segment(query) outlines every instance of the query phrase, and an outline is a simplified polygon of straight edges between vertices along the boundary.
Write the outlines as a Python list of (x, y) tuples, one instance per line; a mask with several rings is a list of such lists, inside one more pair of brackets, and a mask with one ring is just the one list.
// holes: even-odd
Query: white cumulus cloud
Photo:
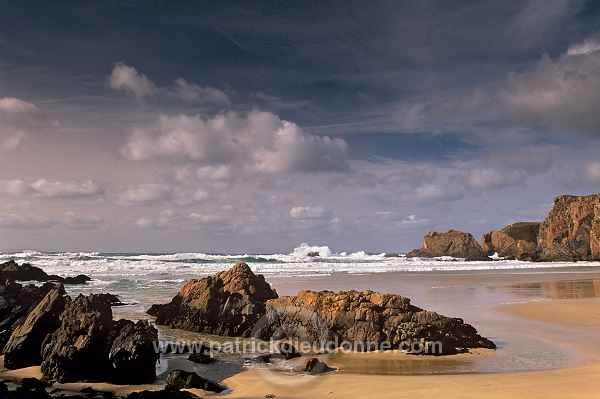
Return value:
[(157, 88), (146, 76), (140, 73), (133, 67), (126, 65), (122, 62), (119, 62), (114, 65), (109, 81), (110, 87), (115, 90), (122, 90), (133, 96), (138, 100), (142, 100), (143, 98), (151, 95)]
[(151, 183), (145, 183), (139, 185), (130, 187), (123, 192), (119, 197), (117, 203), (123, 205), (153, 205), (163, 203), (171, 200), (173, 191), (171, 187), (165, 184)]
[(180, 162), (184, 160), (205, 165), (235, 165), (262, 172), (279, 172), (300, 171), (309, 172), (343, 170), (347, 170), (347, 145), (344, 140), (311, 134), (303, 131), (296, 124), (281, 119), (275, 114), (253, 110), (243, 117), (234, 112), (217, 115), (211, 118), (204, 118), (199, 115), (191, 116), (181, 114), (172, 116), (160, 115), (156, 124), (142, 128), (136, 128), (126, 145), (122, 150), (122, 154), (129, 159), (140, 161), (162, 159)]
[(299, 206), (293, 207), (290, 211), (290, 216), (295, 219), (331, 219), (334, 215), (332, 211), (326, 209), (321, 206), (309, 207), (311, 206)]
[(45, 130), (48, 125), (56, 124), (57, 122), (48, 122), (43, 113), (38, 107), (30, 103), (13, 97), (0, 98), (0, 150), (8, 151), (16, 149), (22, 141), (35, 132)]

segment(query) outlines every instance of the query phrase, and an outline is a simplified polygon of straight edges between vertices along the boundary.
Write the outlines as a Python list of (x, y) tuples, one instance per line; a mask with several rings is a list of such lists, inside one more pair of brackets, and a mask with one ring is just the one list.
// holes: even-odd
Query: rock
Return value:
[[(307, 291), (301, 291), (295, 296), (287, 296), (268, 301), (266, 314), (252, 335), (265, 340), (271, 337), (281, 338), (282, 333), (289, 337), (293, 337), (305, 342), (316, 342), (326, 349), (332, 349), (344, 342), (351, 343), (351, 349), (357, 351), (368, 351), (376, 349), (404, 349), (412, 343), (424, 341), (439, 342), (441, 346), (425, 354), (451, 354), (463, 351), (467, 348), (496, 348), (495, 343), (479, 335), (474, 327), (464, 323), (462, 319), (445, 317), (434, 312), (428, 312), (412, 305), (408, 298), (390, 294), (382, 294), (371, 291), (358, 292), (353, 290), (335, 293), (330, 291)], [(391, 346), (385, 348), (381, 345)]]
[(106, 381), (122, 383), (139, 383), (153, 381), (155, 377), (155, 362), (159, 358), (153, 344), (157, 339), (157, 331), (145, 321), (133, 322), (125, 320), (113, 322), (112, 317), (111, 301), (109, 296), (93, 294), (87, 297), (80, 294), (75, 300), (67, 299), (65, 309), (60, 316), (61, 325), (51, 334), (47, 336), (42, 345), (41, 355), (42, 359), (41, 370), (45, 378), (54, 379), (59, 382), (90, 381)]
[(88, 297), (80, 295), (73, 301), (68, 301), (64, 312), (60, 315), (61, 326), (53, 333), (47, 337), (42, 346), (42, 357), (41, 372), (48, 378), (54, 379), (60, 382), (72, 382), (80, 380), (99, 381), (106, 381), (109, 377), (107, 371), (110, 367), (106, 353), (107, 339), (112, 330), (112, 313), (109, 302), (93, 294)]
[(307, 374), (312, 375), (314, 375), (333, 371), (336, 370), (327, 365), (325, 362), (320, 361), (316, 358), (311, 358), (307, 363), (305, 368), (304, 370)]
[(488, 255), (492, 255), (496, 252), (500, 257), (531, 261), (537, 259), (537, 242), (540, 223), (536, 222), (518, 222), (507, 226), (499, 231), (489, 231), (482, 236), (482, 249)]
[(126, 399), (199, 399), (199, 397), (192, 393), (188, 391), (183, 391), (175, 390), (168, 388), (163, 389), (165, 390), (153, 391), (144, 391), (134, 392), (128, 395)]
[(318, 257), (320, 256), (320, 252), (316, 251), (312, 251), (314, 252), (310, 252), (306, 255), (309, 257)]
[(188, 360), (189, 360), (195, 363), (206, 364), (212, 363), (216, 360), (209, 355), (202, 353), (194, 353), (190, 355), (189, 354)]
[(11, 280), (0, 280), (0, 353), (15, 329), (25, 322), (27, 314), (39, 303), (54, 286), (54, 284), (47, 283), (39, 287), (31, 284), (24, 286)]
[(595, 261), (600, 260), (600, 194), (584, 196), (575, 196), (565, 195), (555, 198), (553, 208), (546, 219), (541, 223), (538, 235), (537, 246), (540, 261)]
[(65, 284), (86, 284), (87, 282), (92, 280), (91, 278), (85, 275), (81, 274), (74, 277), (66, 277), (62, 279), (62, 283)]
[(0, 279), (4, 280), (9, 279), (23, 281), (40, 281), (42, 282), (50, 280), (50, 276), (46, 274), (43, 270), (28, 263), (19, 265), (13, 260), (0, 264)]
[(84, 284), (92, 279), (90, 277), (83, 275), (79, 275), (75, 277), (68, 277), (64, 278), (56, 275), (49, 275), (40, 268), (33, 266), (28, 263), (23, 263), (22, 265), (18, 265), (14, 260), (11, 260), (0, 265), (0, 280), (5, 280), (7, 279), (23, 281), (34, 281), (45, 282), (49, 281), (58, 282), (66, 284)]
[(271, 354), (268, 354), (264, 355), (260, 355), (255, 357), (251, 359), (252, 362), (257, 363), (271, 363)]
[(66, 305), (65, 292), (64, 288), (62, 284), (58, 284), (50, 291), (46, 295), (32, 311), (28, 315), (24, 323), (16, 328), (12, 333), (4, 349), (5, 358), (4, 363), (6, 368), (14, 369), (38, 365), (41, 363), (41, 359), (40, 352), (42, 344), (47, 335), (53, 333), (60, 325), (59, 317)]
[(173, 370), (168, 376), (166, 380), (168, 387), (176, 389), (186, 389), (193, 388), (220, 393), (226, 389), (226, 388), (212, 381), (206, 379), (194, 372), (189, 372), (181, 370)]
[(162, 305), (154, 305), (148, 310), (149, 314), (156, 316), (156, 324), (202, 333), (230, 336), (249, 336), (256, 323), (265, 312), (265, 301), (278, 297), (276, 291), (271, 288), (262, 275), (255, 275), (246, 263), (240, 262), (230, 269), (205, 278), (188, 281), (170, 303)]
[(465, 233), (454, 230), (449, 230), (445, 233), (429, 232), (425, 235), (423, 245), (420, 249), (416, 249), (405, 255), (408, 257), (431, 257), (448, 256), (458, 258), (464, 258), (484, 256), (485, 255), (481, 247), (470, 233)]
[(301, 355), (298, 351), (293, 345), (288, 342), (281, 342), (278, 346), (279, 352), (285, 360), (289, 360), (295, 358), (300, 357)]
[(136, 323), (129, 320), (122, 320), (117, 321), (113, 335), (115, 337), (108, 353), (108, 359), (111, 364), (113, 377), (112, 381), (119, 383), (136, 384), (155, 382), (156, 376), (155, 366), (159, 358), (159, 354), (155, 349), (155, 342), (158, 342), (158, 331), (145, 320), (141, 320)]

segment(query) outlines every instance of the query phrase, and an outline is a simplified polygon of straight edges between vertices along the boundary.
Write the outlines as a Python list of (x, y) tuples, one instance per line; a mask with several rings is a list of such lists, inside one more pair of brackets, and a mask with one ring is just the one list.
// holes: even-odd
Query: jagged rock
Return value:
[(14, 260), (10, 260), (10, 261), (0, 264), (0, 280), (4, 280), (8, 279), (21, 281), (58, 282), (66, 284), (85, 284), (86, 282), (91, 280), (91, 278), (82, 274), (75, 277), (68, 277), (64, 278), (56, 275), (49, 275), (40, 268), (33, 266), (28, 263), (23, 263), (22, 265), (18, 265)]
[(584, 196), (575, 196), (565, 195), (555, 198), (553, 208), (546, 219), (541, 223), (537, 240), (539, 257), (543, 261), (593, 261), (600, 260), (600, 194)]
[(458, 318), (451, 318), (423, 310), (410, 304), (410, 299), (401, 296), (370, 291), (358, 292), (353, 290), (335, 293), (330, 291), (307, 291), (301, 291), (295, 296), (286, 296), (267, 302), (267, 312), (253, 333), (256, 338), (267, 339), (271, 337), (281, 338), (282, 333), (306, 342), (315, 342), (328, 349), (335, 348), (345, 341), (353, 344), (351, 349), (359, 351), (370, 351), (384, 343), (389, 343), (391, 349), (407, 349), (401, 345), (422, 341), (441, 342), (442, 348), (435, 348), (436, 352), (421, 354), (452, 354), (470, 348), (496, 348), (494, 343), (478, 334), (475, 328)]
[(470, 233), (465, 233), (454, 230), (449, 230), (445, 233), (429, 232), (425, 235), (423, 245), (420, 249), (416, 249), (406, 254), (407, 257), (431, 257), (448, 256), (458, 258), (467, 258), (485, 255), (481, 247)]
[(64, 286), (59, 284), (49, 292), (29, 314), (24, 323), (16, 328), (12, 333), (5, 347), (3, 352), (5, 356), (4, 363), (6, 368), (15, 369), (37, 365), (41, 363), (40, 351), (43, 342), (47, 335), (55, 331), (60, 325), (59, 316), (65, 308), (66, 303)]
[(149, 314), (157, 316), (155, 323), (196, 332), (230, 336), (249, 336), (257, 321), (265, 313), (265, 302), (270, 299), (277, 298), (277, 294), (264, 279), (263, 275), (255, 275), (246, 263), (240, 262), (229, 270), (217, 273), (213, 276), (188, 281), (170, 303), (162, 305), (154, 305), (148, 310)]
[(312, 358), (307, 362), (306, 366), (304, 370), (307, 374), (311, 375), (315, 375), (328, 372), (334, 371), (335, 369), (330, 367), (324, 362), (320, 361), (316, 358)]
[(111, 364), (112, 369), (113, 381), (131, 384), (136, 384), (149, 382), (153, 382), (156, 377), (155, 366), (159, 356), (155, 348), (155, 342), (158, 342), (158, 331), (145, 320), (141, 320), (136, 323), (123, 319), (116, 322), (115, 331), (113, 334), (115, 337), (108, 353), (108, 359)]
[(226, 388), (214, 382), (204, 378), (194, 372), (190, 372), (181, 370), (175, 370), (168, 374), (166, 381), (169, 387), (176, 389), (181, 389), (196, 388), (219, 393), (225, 390)]
[(506, 258), (513, 258), (521, 260), (537, 260), (537, 242), (540, 222), (518, 222), (507, 226), (498, 231), (489, 231), (482, 236), (482, 249), (488, 256), (498, 252), (498, 256)]
[(16, 328), (20, 325), (24, 323), (27, 315), (46, 295), (55, 285), (47, 283), (39, 287), (31, 284), (24, 286), (11, 280), (1, 280), (0, 282), (0, 352), (2, 351), (6, 343)]
[(87, 297), (80, 294), (75, 300), (67, 299), (65, 309), (60, 316), (61, 326), (45, 338), (42, 346), (41, 355), (42, 359), (41, 370), (46, 378), (64, 382), (71, 382), (80, 380), (93, 381), (109, 381), (121, 383), (140, 383), (155, 380), (155, 363), (158, 358), (154, 345), (157, 340), (157, 331), (145, 321), (134, 322), (123, 320), (114, 323), (112, 319), (111, 301), (109, 296), (93, 294)]

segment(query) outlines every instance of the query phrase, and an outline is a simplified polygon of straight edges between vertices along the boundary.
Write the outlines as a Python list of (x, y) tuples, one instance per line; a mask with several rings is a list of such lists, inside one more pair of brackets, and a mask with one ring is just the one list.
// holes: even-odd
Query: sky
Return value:
[(558, 194), (586, 195), (600, 193), (600, 2), (590, 0), (416, 1), (160, 1), (0, 0), (0, 251), (40, 250), (47, 251), (259, 253), (289, 253), (302, 243), (330, 247), (333, 252), (405, 252), (420, 246), (426, 231), (454, 229), (470, 232), (479, 240), (482, 233), (519, 221), (543, 221)]

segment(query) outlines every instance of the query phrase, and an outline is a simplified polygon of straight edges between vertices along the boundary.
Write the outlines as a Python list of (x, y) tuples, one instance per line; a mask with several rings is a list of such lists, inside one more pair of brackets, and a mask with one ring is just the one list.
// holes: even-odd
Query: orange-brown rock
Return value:
[(600, 194), (585, 196), (575, 196), (565, 195), (555, 198), (553, 208), (546, 219), (541, 223), (537, 241), (540, 261), (553, 261), (600, 260)]
[(153, 305), (147, 312), (157, 317), (156, 323), (190, 331), (229, 336), (249, 336), (255, 324), (265, 311), (265, 301), (279, 297), (276, 292), (271, 288), (262, 275), (255, 275), (246, 263), (241, 262), (235, 265), (230, 269), (202, 279), (195, 279), (188, 281), (169, 304)]
[(389, 344), (388, 349), (396, 349), (413, 342), (441, 342), (441, 352), (427, 354), (454, 354), (466, 348), (495, 348), (494, 343), (478, 335), (476, 329), (459, 318), (449, 318), (433, 312), (426, 311), (410, 304), (410, 299), (398, 295), (386, 294), (370, 291), (358, 292), (353, 290), (340, 292), (303, 290), (295, 296), (287, 296), (268, 301), (266, 314), (254, 331), (253, 336), (263, 339), (273, 338), (278, 339), (293, 337), (305, 342), (314, 342), (327, 348), (335, 347), (344, 343), (350, 343), (352, 349), (362, 351), (373, 350), (383, 343)]
[(485, 256), (484, 252), (479, 244), (470, 233), (465, 233), (454, 230), (449, 230), (444, 233), (433, 232), (429, 232), (425, 234), (423, 245), (420, 249), (416, 249), (405, 255), (408, 257), (432, 257), (449, 256), (457, 258), (481, 258)]
[(492, 255), (496, 253), (501, 257), (523, 260), (537, 260), (537, 241), (540, 222), (518, 222), (507, 226), (498, 231), (490, 231), (482, 235), (482, 248), (486, 255)]

